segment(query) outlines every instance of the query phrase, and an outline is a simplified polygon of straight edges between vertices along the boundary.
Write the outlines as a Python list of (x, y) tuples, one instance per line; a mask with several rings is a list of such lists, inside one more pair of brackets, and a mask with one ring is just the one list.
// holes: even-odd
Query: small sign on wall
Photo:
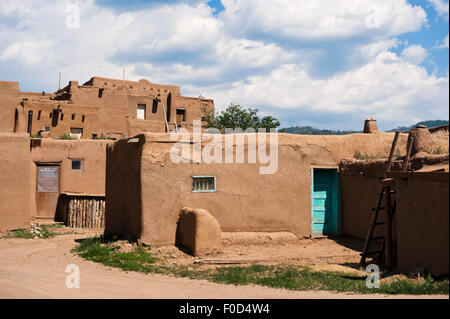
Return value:
[(39, 166), (37, 167), (38, 171), (38, 175), (37, 190), (39, 192), (50, 192), (54, 193), (59, 192), (59, 181), (58, 172), (59, 168), (57, 167), (43, 166)]

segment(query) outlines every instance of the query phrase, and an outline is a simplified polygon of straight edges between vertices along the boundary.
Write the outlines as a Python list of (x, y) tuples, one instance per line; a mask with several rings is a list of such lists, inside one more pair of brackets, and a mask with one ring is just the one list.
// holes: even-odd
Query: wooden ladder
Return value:
[[(396, 192), (392, 189), (394, 180), (387, 177), (392, 165), (394, 152), (397, 144), (400, 133), (400, 131), (396, 131), (394, 139), (392, 144), (388, 161), (383, 174), (375, 208), (371, 208), (373, 213), (369, 229), (361, 255), (360, 265), (365, 265), (367, 256), (373, 256), (377, 263), (381, 261), (383, 254), (385, 257), (385, 267), (390, 269), (392, 261), (392, 253), (391, 249), (392, 245), (392, 222), (396, 207), (396, 201), (392, 202), (392, 195)], [(375, 226), (385, 225), (385, 230), (384, 235), (374, 237)], [(370, 248), (372, 243), (379, 240), (382, 240), (381, 249), (371, 251)], [(385, 210), (385, 221), (378, 221), (379, 214), (381, 210)], [(385, 207), (381, 206), (385, 198)], [(409, 152), (409, 144), (408, 146), (408, 154)]]

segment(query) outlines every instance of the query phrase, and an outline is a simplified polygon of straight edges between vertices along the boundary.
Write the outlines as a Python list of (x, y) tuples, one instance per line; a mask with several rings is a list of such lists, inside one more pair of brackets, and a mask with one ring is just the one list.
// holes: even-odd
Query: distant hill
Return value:
[[(340, 130), (320, 129), (314, 128), (310, 126), (297, 126), (293, 127), (283, 128), (278, 131), (281, 133), (301, 134), (306, 135), (344, 135), (356, 133), (362, 133), (362, 131)], [(407, 127), (399, 127), (386, 132), (393, 132), (399, 130), (403, 132), (408, 131), (413, 128), (419, 125), (423, 125), (430, 128), (440, 126), (449, 125), (449, 120), (432, 120), (426, 121), (419, 122), (411, 126)]]
[(301, 126), (303, 127), (295, 126), (297, 127), (292, 127), (280, 129), (279, 132), (286, 133), (296, 134), (313, 135), (343, 135), (361, 132), (363, 131), (338, 130), (320, 129), (314, 128), (310, 126)]
[(402, 132), (408, 131), (415, 127), (419, 125), (421, 125), (425, 126), (429, 128), (441, 126), (449, 125), (449, 121), (447, 120), (427, 120), (429, 121), (425, 121), (419, 122), (411, 126), (406, 127), (402, 126), (388, 131), (389, 132), (393, 132), (397, 130), (399, 130)]

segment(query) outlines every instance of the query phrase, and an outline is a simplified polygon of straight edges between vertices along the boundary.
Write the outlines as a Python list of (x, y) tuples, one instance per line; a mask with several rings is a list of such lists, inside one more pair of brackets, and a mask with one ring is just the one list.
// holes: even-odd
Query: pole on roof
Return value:
[(58, 90), (62, 89), (61, 88), (61, 72), (59, 72), (59, 79)]

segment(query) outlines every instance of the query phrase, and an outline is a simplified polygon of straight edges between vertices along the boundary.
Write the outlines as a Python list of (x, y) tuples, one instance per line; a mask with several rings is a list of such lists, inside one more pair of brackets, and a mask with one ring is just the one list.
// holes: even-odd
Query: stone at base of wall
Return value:
[(222, 242), (229, 245), (238, 244), (245, 245), (258, 244), (281, 243), (285, 243), (294, 242), (298, 240), (297, 236), (290, 232), (222, 232)]

